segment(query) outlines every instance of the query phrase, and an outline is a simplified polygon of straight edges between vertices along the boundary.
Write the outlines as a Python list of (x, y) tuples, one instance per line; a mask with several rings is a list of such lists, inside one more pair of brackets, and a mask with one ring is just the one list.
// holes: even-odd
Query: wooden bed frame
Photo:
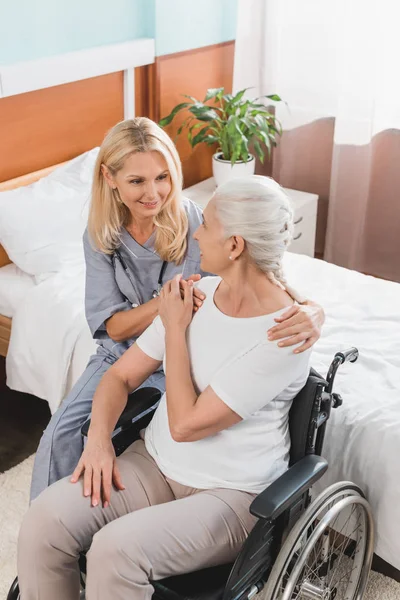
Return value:
[[(15, 189), (32, 184), (50, 173), (55, 169), (65, 163), (60, 163), (35, 172), (34, 172), (0, 183), (0, 192)], [(6, 357), (11, 333), (12, 319), (0, 314), (0, 356)], [(4, 248), (0, 244), (0, 268), (12, 262), (8, 256)]]

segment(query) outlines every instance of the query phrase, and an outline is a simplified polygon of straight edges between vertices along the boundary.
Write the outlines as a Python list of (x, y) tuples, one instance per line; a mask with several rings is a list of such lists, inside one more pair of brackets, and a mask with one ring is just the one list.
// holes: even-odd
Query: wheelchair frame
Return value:
[[(325, 380), (312, 369), (306, 384), (293, 401), (289, 416), (289, 422), (292, 445), (288, 470), (255, 498), (250, 507), (250, 511), (258, 520), (242, 547), (234, 563), (230, 565), (223, 565), (152, 582), (155, 590), (152, 600), (190, 600), (191, 597), (204, 600), (250, 600), (266, 586), (269, 594), (266, 600), (278, 598), (268, 582), (272, 570), (277, 582), (280, 575), (275, 573), (278, 559), (284, 565), (281, 549), (291, 541), (302, 518), (308, 514), (315, 504), (319, 506), (333, 490), (342, 501), (347, 497), (365, 505), (369, 530), (367, 536), (361, 573), (355, 594), (348, 600), (361, 600), (367, 581), (373, 554), (373, 529), (370, 511), (361, 491), (352, 483), (336, 484), (324, 492), (311, 504), (310, 487), (327, 471), (328, 465), (321, 455), (327, 422), (332, 408), (338, 408), (343, 402), (339, 394), (333, 393), (334, 378), (340, 365), (347, 361), (354, 362), (358, 359), (358, 349), (351, 348), (345, 352), (336, 353)], [(140, 430), (148, 425), (157, 407), (161, 394), (156, 388), (141, 388), (129, 396), (126, 407), (116, 425), (112, 440), (118, 456), (138, 437)], [(306, 595), (300, 598), (333, 599), (335, 594), (318, 595), (310, 584)], [(6, 600), (17, 600), (19, 596), (18, 581), (16, 577)], [(86, 568), (85, 555), (80, 555), (81, 579), (83, 587)], [(90, 424), (89, 418), (82, 427), (82, 435), (87, 436)], [(194, 587), (196, 592), (195, 597), (189, 594)], [(300, 422), (300, 431), (296, 430)]]

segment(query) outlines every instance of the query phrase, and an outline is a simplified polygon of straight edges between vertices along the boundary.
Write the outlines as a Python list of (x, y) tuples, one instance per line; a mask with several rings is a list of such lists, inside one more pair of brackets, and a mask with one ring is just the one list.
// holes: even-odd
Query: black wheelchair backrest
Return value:
[(291, 443), (290, 456), (290, 466), (296, 463), (307, 454), (314, 453), (315, 447), (315, 438), (317, 430), (317, 421), (319, 413), (320, 403), (320, 396), (327, 384), (326, 380), (319, 375), (312, 367), (306, 383), (293, 400), (289, 415), (289, 427)]

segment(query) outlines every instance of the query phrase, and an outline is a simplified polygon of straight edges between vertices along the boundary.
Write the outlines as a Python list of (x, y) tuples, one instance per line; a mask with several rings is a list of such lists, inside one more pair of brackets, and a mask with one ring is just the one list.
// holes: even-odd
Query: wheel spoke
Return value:
[[(353, 539), (350, 537), (360, 528), (360, 524), (357, 525), (353, 530), (348, 538), (345, 539), (337, 549), (339, 560), (336, 565), (334, 570), (332, 572), (329, 582), (329, 587), (333, 587), (333, 581), (335, 577), (336, 573), (341, 572), (339, 571), (344, 555), (345, 557), (345, 548), (349, 542), (349, 539)], [(355, 549), (352, 553), (350, 559), (355, 556), (359, 543), (357, 542)], [(339, 551), (341, 553), (339, 556)]]
[(369, 509), (355, 485), (346, 483), (333, 485), (314, 500), (299, 519), (287, 536), (271, 572), (267, 585), (270, 600), (311, 600), (311, 598), (331, 598), (330, 592), (335, 591), (335, 600), (354, 600), (362, 577), (362, 590), (366, 584), (365, 568), (369, 568), (372, 549), (370, 534), (372, 523)]

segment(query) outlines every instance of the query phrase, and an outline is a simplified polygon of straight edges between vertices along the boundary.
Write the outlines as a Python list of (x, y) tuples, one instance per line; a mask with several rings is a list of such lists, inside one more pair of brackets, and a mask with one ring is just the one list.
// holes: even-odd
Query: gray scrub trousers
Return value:
[[(86, 231), (83, 238), (86, 263), (86, 281), (85, 308), (87, 320), (93, 336), (99, 343), (97, 353), (91, 357), (85, 370), (50, 421), (42, 437), (35, 457), (30, 496), (31, 502), (48, 486), (73, 472), (83, 451), (83, 442), (81, 434), (81, 427), (91, 413), (93, 396), (101, 378), (111, 365), (135, 342), (135, 338), (119, 343), (114, 342), (107, 334), (105, 321), (114, 314), (144, 303), (150, 300), (158, 282), (162, 261), (154, 249), (155, 234), (143, 245), (138, 244), (125, 229), (122, 229), (119, 251), (130, 274), (129, 278), (120, 261), (114, 256), (107, 255), (92, 248)], [(202, 273), (200, 269), (200, 255), (197, 243), (193, 238), (193, 234), (202, 221), (202, 211), (198, 206), (185, 198), (183, 202), (189, 219), (188, 244), (186, 255), (182, 264), (168, 263), (163, 279), (163, 283), (181, 272), (185, 278), (194, 273)], [(152, 386), (165, 391), (165, 373), (160, 369), (147, 379), (141, 387)]]

